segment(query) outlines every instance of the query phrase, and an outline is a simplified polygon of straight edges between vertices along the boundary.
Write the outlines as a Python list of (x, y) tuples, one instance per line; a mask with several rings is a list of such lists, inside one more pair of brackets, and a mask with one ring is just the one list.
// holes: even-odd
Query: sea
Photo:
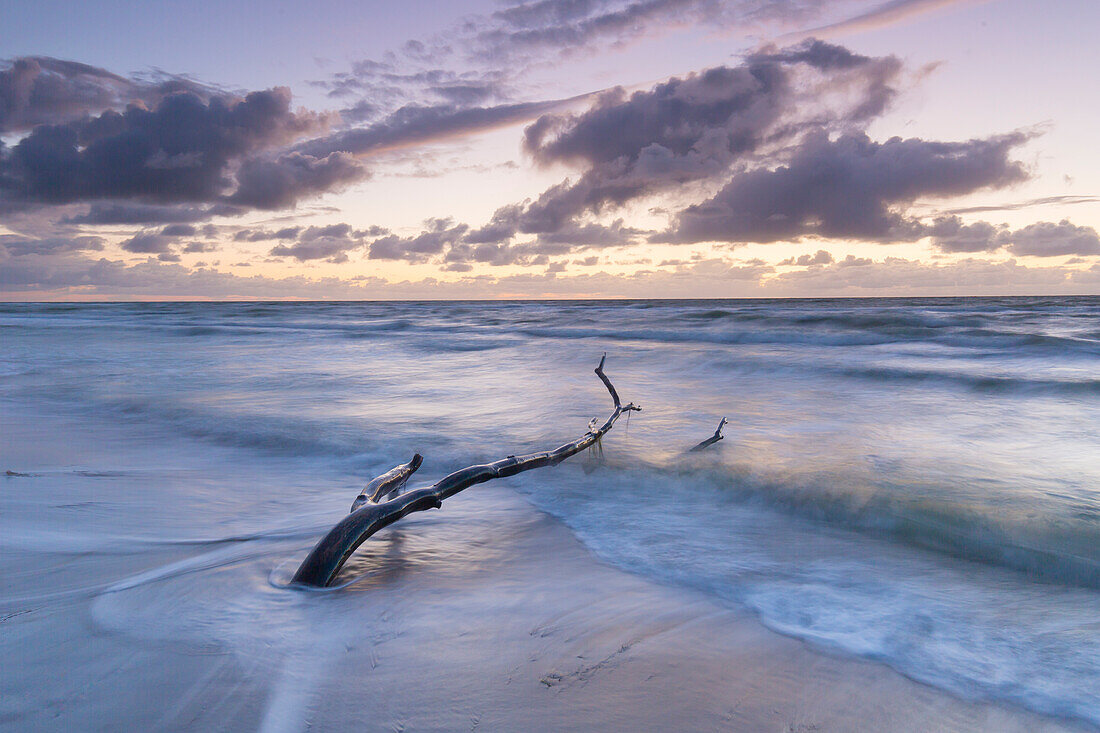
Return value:
[[(12, 437), (34, 425), (37, 432), (0, 457), (0, 547), (29, 556), (77, 558), (87, 574), (54, 570), (46, 579), (8, 578), (0, 602), (11, 614), (81, 596), (93, 600), (92, 627), (155, 636), (263, 637), (279, 616), (247, 624), (250, 586), (223, 575), (244, 557), (261, 564), (269, 594), (292, 594), (285, 584), (312, 543), (347, 510), (361, 485), (421, 451), (424, 483), (473, 463), (556, 447), (585, 433), (590, 419), (608, 415), (612, 403), (593, 370), (601, 358), (621, 397), (644, 408), (620, 419), (598, 448), (560, 465), (493, 482), (566, 526), (601, 563), (752, 613), (767, 627), (829, 653), (875, 659), (911, 678), (969, 699), (996, 700), (1100, 725), (1100, 297), (1014, 297), (1010, 298), (412, 302), (72, 303), (0, 304), (0, 427)], [(179, 544), (210, 549), (109, 585), (81, 580), (107, 559)], [(153, 581), (186, 574), (191, 584), (214, 583), (245, 615), (180, 612), (188, 600)], [(514, 519), (483, 504), (449, 516), (446, 508), (485, 488), (476, 486), (448, 501), (436, 522), (474, 523), (487, 539)], [(371, 563), (348, 566), (340, 584), (369, 582)], [(699, 452), (687, 450), (712, 435), (725, 417), (724, 439)], [(146, 584), (140, 609), (120, 590)]]

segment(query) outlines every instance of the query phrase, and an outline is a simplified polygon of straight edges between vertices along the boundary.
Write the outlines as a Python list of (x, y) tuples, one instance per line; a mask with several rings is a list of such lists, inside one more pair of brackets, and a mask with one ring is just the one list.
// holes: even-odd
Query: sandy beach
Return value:
[[(311, 545), (309, 526), (292, 538), (279, 535), (197, 545), (81, 546), (75, 535), (50, 550), (4, 547), (0, 647), (7, 663), (0, 667), (0, 726), (7, 730), (332, 730), (441, 731), (605, 730), (882, 731), (943, 730), (1050, 731), (1087, 729), (1000, 703), (961, 699), (910, 680), (884, 665), (827, 652), (769, 631), (747, 612), (725, 609), (699, 594), (650, 582), (599, 563), (559, 522), (536, 511), (505, 485), (489, 484), (468, 492), (438, 511), (410, 518), (366, 545), (344, 576), (358, 579), (340, 591), (304, 592), (280, 587), (292, 564)], [(55, 502), (102, 493), (104, 482), (126, 483), (126, 476), (106, 477), (93, 462), (72, 464), (88, 457), (94, 436), (75, 437), (64, 453), (40, 439), (67, 426), (23, 413), (20, 431), (4, 431), (4, 466), (18, 456), (30, 475), (3, 478), (3, 522), (26, 513), (26, 491), (32, 491), (40, 511), (69, 512)], [(108, 536), (109, 518), (91, 522)]]

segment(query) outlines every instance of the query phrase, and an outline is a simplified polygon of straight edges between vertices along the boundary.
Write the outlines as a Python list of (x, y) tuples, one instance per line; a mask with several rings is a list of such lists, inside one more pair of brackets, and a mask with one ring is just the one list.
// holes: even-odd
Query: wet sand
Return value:
[[(455, 731), (600, 730), (888, 731), (937, 730), (1048, 731), (1088, 729), (997, 703), (963, 700), (914, 682), (877, 663), (833, 655), (771, 632), (746, 613), (720, 607), (699, 594), (657, 585), (599, 563), (560, 523), (535, 511), (506, 486), (489, 484), (449, 501), (443, 511), (416, 516), (379, 536), (350, 568), (351, 575), (372, 571), (342, 591), (309, 593), (276, 587), (311, 540), (278, 538), (198, 546), (150, 548), (129, 555), (73, 550), (48, 553), (7, 547), (0, 562), (5, 580), (0, 607), (0, 726), (7, 730), (307, 730)], [(67, 493), (90, 476), (3, 480), (5, 502), (24, 489)]]

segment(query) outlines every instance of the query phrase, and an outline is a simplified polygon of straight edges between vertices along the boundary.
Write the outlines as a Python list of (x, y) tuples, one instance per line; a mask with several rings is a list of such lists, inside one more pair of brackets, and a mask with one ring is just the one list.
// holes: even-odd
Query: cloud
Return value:
[(350, 68), (316, 84), (337, 97), (361, 95), (372, 112), (387, 105), (449, 103), (466, 106), (510, 99), (515, 86), (522, 86), (532, 66), (611, 48), (685, 27), (740, 28), (786, 27), (818, 17), (827, 0), (534, 0), (530, 2), (514, 2), (490, 14), (465, 16), (458, 25), (431, 38), (410, 40), (380, 58), (357, 61)]
[(431, 256), (442, 254), (446, 248), (459, 242), (468, 229), (466, 224), (455, 224), (451, 219), (432, 219), (427, 222), (427, 230), (418, 235), (409, 237), (403, 237), (393, 234), (376, 239), (370, 244), (369, 259), (404, 259), (414, 261), (422, 261)]
[(165, 236), (177, 237), (190, 236), (196, 236), (198, 232), (196, 228), (189, 224), (171, 224), (161, 229), (161, 234)]
[(329, 79), (310, 83), (326, 90), (330, 98), (359, 97), (355, 103), (339, 111), (345, 121), (360, 123), (377, 119), (401, 106), (429, 106), (440, 104), (462, 107), (486, 106), (510, 100), (513, 91), (505, 78), (510, 74), (504, 69), (468, 69), (460, 71), (454, 69), (434, 68), (402, 71), (398, 62), (392, 56), (384, 62), (362, 61), (353, 64), (350, 71), (336, 73)]
[(949, 7), (984, 3), (989, 0), (890, 0), (862, 13), (835, 23), (810, 29), (786, 36), (784, 41), (807, 36), (828, 37), (886, 27), (900, 23), (923, 14)]
[(743, 297), (874, 295), (1070, 294), (1095, 292), (1100, 282), (1100, 265), (1085, 270), (1066, 267), (1027, 267), (1014, 261), (998, 262), (975, 260), (938, 264), (895, 258), (879, 261), (850, 257), (833, 264), (775, 273), (774, 268), (760, 262), (736, 263), (713, 257), (661, 270), (641, 270), (625, 275), (597, 271), (571, 276), (554, 273), (525, 273), (500, 277), (476, 275), (445, 282), (436, 278), (390, 283), (374, 277), (309, 279), (305, 277), (273, 278), (261, 276), (244, 277), (207, 268), (191, 268), (150, 260), (132, 265), (103, 259), (95, 260), (73, 253), (53, 255), (32, 254), (7, 258), (0, 269), (0, 293), (9, 298), (95, 297), (108, 299), (181, 297), (218, 298), (415, 299), (529, 297), (652, 297), (655, 292), (667, 297)]
[(31, 238), (9, 234), (0, 236), (0, 245), (7, 254), (13, 256), (22, 256), (32, 254), (56, 254), (86, 250), (103, 250), (105, 241), (99, 236), (86, 236)]
[(995, 205), (985, 205), (954, 208), (944, 211), (944, 215), (952, 215), (1019, 210), (1037, 206), (1054, 205), (1070, 205), (1100, 202), (1100, 198), (1093, 196), (1065, 195), (1058, 195), (1012, 202)]
[(539, 56), (568, 57), (588, 50), (622, 45), (637, 39), (663, 34), (678, 28), (705, 26), (721, 29), (757, 29), (801, 23), (817, 17), (828, 3), (823, 0), (736, 0), (732, 2), (717, 0), (590, 0), (586, 2), (571, 0), (537, 0), (519, 3), (497, 11), (484, 20), (467, 23), (473, 34), (466, 44), (473, 58), (499, 62), (512, 59), (528, 59)]
[(202, 253), (218, 251), (219, 247), (211, 243), (192, 241), (185, 245), (182, 251), (185, 253)]
[(782, 266), (798, 266), (805, 267), (830, 264), (835, 261), (831, 253), (825, 250), (819, 250), (814, 254), (805, 254), (801, 255), (796, 258), (792, 257), (779, 263)]
[(0, 69), (0, 132), (27, 130), (41, 124), (55, 124), (112, 109), (122, 108), (133, 102), (154, 104), (169, 94), (185, 91), (207, 98), (220, 91), (181, 76), (172, 76), (159, 73), (152, 79), (144, 80), (121, 77), (104, 69), (76, 62), (38, 56), (17, 58), (6, 62)]
[(244, 161), (237, 174), (238, 188), (227, 200), (233, 204), (268, 210), (292, 207), (300, 198), (337, 190), (368, 177), (368, 173), (364, 165), (346, 153), (336, 152), (320, 157), (294, 152), (270, 158), (255, 158)]
[(1002, 235), (1000, 239), (1007, 243), (1006, 249), (1015, 255), (1044, 257), (1068, 255), (1100, 255), (1100, 237), (1095, 229), (1091, 227), (1073, 225), (1066, 219), (1058, 223), (1040, 222), (1026, 226), (1014, 232)]
[(342, 130), (327, 136), (307, 141), (296, 146), (297, 152), (320, 157), (340, 152), (361, 155), (414, 145), (429, 144), (524, 122), (535, 118), (544, 113), (583, 101), (590, 95), (545, 101), (508, 104), (486, 107), (464, 107), (454, 104), (441, 104), (432, 106), (408, 105), (397, 110), (378, 122), (362, 127)]
[[(525, 131), (525, 148), (539, 163), (568, 162), (596, 166), (624, 160), (634, 163), (656, 147), (679, 159), (695, 155), (720, 156), (719, 164), (759, 147), (767, 134), (780, 120), (787, 128), (862, 120), (880, 113), (894, 93), (889, 84), (902, 68), (894, 57), (870, 58), (818, 41), (811, 41), (798, 47), (754, 54), (738, 67), (717, 67), (655, 85), (653, 89), (626, 96), (621, 88), (603, 93), (592, 108), (581, 114), (544, 116)], [(814, 99), (829, 89), (848, 88), (854, 94), (837, 109), (830, 109)], [(645, 159), (657, 168), (662, 162)], [(798, 130), (782, 130), (787, 137)], [(806, 106), (810, 113), (799, 119)], [(804, 83), (812, 88), (796, 89)]]
[[(0, 196), (12, 202), (59, 204), (100, 199), (123, 199), (155, 204), (179, 203), (192, 204), (224, 202), (232, 189), (232, 166), (243, 161), (245, 175), (255, 174), (249, 157), (326, 127), (329, 117), (290, 108), (290, 90), (280, 87), (235, 98), (211, 97), (208, 101), (189, 91), (166, 95), (153, 110), (134, 104), (121, 113), (112, 110), (66, 123), (39, 125), (0, 156)], [(239, 199), (248, 205), (264, 205), (275, 200), (287, 203), (287, 191), (295, 186), (281, 176), (272, 190), (258, 187), (252, 175)], [(312, 193), (320, 180), (332, 180), (332, 165), (328, 160), (311, 164), (295, 159), (276, 162), (299, 173), (300, 185)]]
[(905, 214), (906, 207), (919, 197), (954, 197), (985, 188), (999, 188), (1024, 180), (1028, 175), (1021, 164), (1009, 159), (1009, 152), (1028, 138), (1020, 133), (957, 143), (895, 138), (879, 144), (862, 133), (846, 134), (832, 141), (825, 133), (814, 133), (797, 148), (787, 164), (774, 169), (756, 168), (738, 173), (710, 199), (679, 212), (670, 230), (654, 240), (669, 242), (760, 242), (791, 241), (807, 235), (886, 242), (914, 240), (924, 235), (923, 226)]
[(560, 227), (551, 232), (540, 233), (537, 241), (543, 245), (568, 245), (572, 248), (622, 246), (636, 243), (642, 235), (647, 234), (644, 230), (626, 226), (620, 217), (607, 226), (593, 222)]
[(141, 232), (121, 242), (120, 247), (127, 252), (143, 254), (169, 254), (176, 241), (175, 237), (169, 236), (156, 232)]
[[(892, 84), (901, 72), (901, 63), (893, 57), (871, 58), (820, 41), (810, 41), (784, 50), (770, 47), (749, 56), (738, 67), (718, 67), (665, 82), (629, 95), (620, 89), (604, 92), (584, 113), (554, 112), (541, 115), (525, 130), (524, 147), (536, 162), (545, 166), (561, 164), (582, 167), (581, 176), (552, 186), (534, 199), (500, 207), (486, 224), (477, 228), (432, 230), (415, 237), (388, 236), (372, 244), (370, 257), (423, 261), (440, 255), (452, 269), (456, 263), (533, 264), (546, 257), (589, 247), (628, 245), (646, 233), (624, 225), (621, 218), (609, 225), (587, 219), (653, 194), (682, 189), (687, 182), (724, 180), (741, 161), (785, 154), (785, 145), (821, 139), (829, 142), (828, 131), (848, 129), (880, 114), (895, 94)], [(981, 145), (1010, 147), (1008, 142), (971, 141), (971, 152), (939, 143), (925, 144), (947, 161), (968, 152), (977, 159)], [(900, 144), (891, 140), (879, 159), (888, 164)], [(913, 169), (909, 177), (955, 172), (943, 166), (929, 174)], [(512, 239), (524, 234), (537, 236), (533, 242), (512, 244)], [(911, 196), (907, 189), (894, 190), (892, 202)], [(943, 184), (945, 194), (960, 188), (949, 181)]]
[(348, 262), (348, 253), (366, 247), (368, 238), (381, 236), (389, 231), (381, 227), (371, 227), (365, 230), (356, 230), (346, 223), (336, 223), (330, 225), (288, 228), (274, 232), (243, 230), (234, 237), (241, 240), (254, 241), (275, 239), (294, 240), (292, 244), (279, 244), (272, 248), (268, 254), (277, 257), (292, 257), (300, 261), (323, 259), (336, 263)]
[(983, 221), (976, 222), (972, 224), (964, 224), (958, 216), (937, 217), (926, 232), (933, 237), (932, 245), (941, 251), (953, 253), (971, 253), (992, 251), (1001, 247), (996, 238), (1003, 228)]
[(84, 294), (115, 297), (143, 296), (156, 298), (165, 296), (211, 298), (238, 297), (268, 298), (291, 297), (367, 297), (368, 288), (334, 280), (310, 280), (306, 278), (290, 278), (242, 277), (205, 268), (192, 270), (177, 264), (162, 264), (154, 260), (132, 265), (106, 259), (92, 260), (81, 257), (39, 257), (31, 256), (8, 261), (0, 273), (0, 289), (8, 294), (54, 292), (71, 295)]
[(904, 293), (934, 295), (1017, 294), (1089, 292), (1088, 272), (1059, 267), (1028, 268), (1013, 261), (996, 262), (978, 259), (969, 259), (954, 263), (936, 264), (898, 258), (887, 258), (881, 262), (850, 257), (831, 265), (785, 272), (768, 281), (766, 287), (776, 294), (843, 295), (871, 295)]
[(1082, 256), (1100, 255), (1100, 234), (1092, 227), (1074, 225), (1067, 219), (1058, 223), (1038, 222), (1011, 232), (1005, 224), (998, 226), (982, 221), (964, 225), (957, 216), (937, 218), (926, 230), (932, 237), (932, 245), (943, 252), (991, 252), (1003, 248), (1015, 255), (1022, 256), (1048, 257), (1074, 255)]
[(347, 253), (365, 246), (362, 241), (340, 238), (326, 238), (307, 242), (298, 242), (292, 245), (277, 245), (270, 250), (270, 255), (278, 257), (292, 257), (301, 262), (320, 259), (325, 259), (335, 263), (340, 263), (348, 261)]
[(598, 213), (690, 182), (725, 177), (733, 163), (811, 131), (847, 126), (881, 113), (894, 93), (890, 84), (902, 69), (896, 58), (869, 58), (826, 43), (811, 41), (791, 49), (769, 49), (750, 56), (738, 67), (718, 67), (665, 82), (627, 96), (620, 88), (601, 94), (594, 105), (584, 113), (543, 115), (525, 130), (524, 148), (540, 165), (563, 164), (582, 167), (584, 172), (576, 181), (567, 181), (550, 188), (524, 207), (503, 207), (488, 226), (494, 236), (556, 232), (586, 213)]
[[(768, 48), (750, 56), (738, 67), (718, 67), (668, 81), (629, 95), (620, 88), (601, 93), (589, 109), (578, 114), (558, 111), (543, 113), (524, 131), (524, 149), (542, 166), (561, 164), (582, 167), (581, 177), (552, 186), (533, 200), (499, 207), (487, 224), (463, 234), (462, 245), (499, 245), (490, 261), (512, 263), (530, 255), (500, 247), (519, 234), (535, 234), (543, 246), (568, 243), (580, 246), (627, 244), (642, 233), (618, 223), (609, 227), (581, 219), (693, 181), (726, 177), (732, 163), (813, 130), (847, 126), (881, 113), (894, 94), (891, 84), (902, 68), (895, 57), (870, 58), (821, 42), (811, 41), (789, 49)], [(416, 244), (394, 236), (372, 248), (372, 257), (419, 258), (442, 251), (434, 245), (440, 237), (431, 235)], [(387, 137), (362, 137), (375, 145)], [(443, 129), (433, 124), (423, 129), (437, 131)], [(401, 128), (388, 124), (379, 129)], [(346, 134), (365, 135), (365, 130)]]
[(94, 202), (85, 213), (62, 219), (62, 223), (98, 225), (135, 224), (146, 224), (205, 221), (216, 216), (238, 216), (244, 213), (244, 209), (223, 204), (208, 206), (142, 204), (133, 202), (122, 202), (114, 203)]
[(501, 221), (509, 215), (503, 210), (497, 212), (494, 222), (474, 231), (464, 224), (455, 224), (451, 219), (432, 219), (427, 222), (427, 229), (418, 235), (405, 237), (391, 234), (371, 242), (370, 259), (400, 259), (418, 263), (439, 258), (448, 271), (466, 271), (468, 263), (474, 262), (496, 266), (507, 265), (535, 266), (547, 264), (550, 256), (560, 255), (591, 247), (625, 246), (638, 241), (645, 232), (625, 225), (621, 218), (608, 225), (590, 223), (566, 226), (540, 235), (533, 241), (513, 244), (508, 243), (515, 231), (515, 221)]
[(468, 263), (476, 263), (494, 266), (516, 265), (523, 266), (539, 266), (548, 264), (550, 256), (568, 253), (574, 248), (568, 244), (550, 243), (536, 241), (519, 244), (495, 243), (469, 244), (462, 242), (454, 243), (448, 249), (444, 258), (447, 270), (469, 270)]

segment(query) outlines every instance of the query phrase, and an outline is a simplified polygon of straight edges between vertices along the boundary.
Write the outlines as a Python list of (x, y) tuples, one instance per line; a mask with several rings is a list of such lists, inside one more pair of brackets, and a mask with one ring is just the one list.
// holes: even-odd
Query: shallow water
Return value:
[[(1037, 710), (1100, 723), (1100, 298), (474, 303), (0, 305), (0, 397), (5, 431), (19, 431), (22, 417), (47, 415), (60, 428), (39, 438), (53, 450), (4, 452), (0, 469), (29, 475), (3, 477), (0, 545), (20, 557), (66, 556), (44, 588), (38, 578), (8, 577), (4, 605), (53, 603), (92, 593), (97, 624), (136, 636), (267, 649), (284, 621), (304, 614), (299, 596), (280, 589), (298, 557), (349, 505), (359, 485), (420, 450), (428, 480), (475, 461), (559, 446), (608, 409), (608, 399), (591, 371), (604, 351), (619, 393), (645, 407), (605, 438), (604, 453), (506, 480), (531, 503), (563, 521), (597, 556), (618, 567), (755, 612), (771, 628), (833, 649), (877, 659), (916, 679), (974, 698), (1008, 700)], [(445, 532), (452, 521), (481, 537), (460, 561), (492, 564), (494, 537), (523, 523), (515, 509), (456, 496), (457, 511), (420, 519)], [(148, 570), (106, 583), (83, 583), (80, 569), (128, 553), (149, 553)], [(382, 536), (344, 576), (369, 585), (372, 567), (400, 571)], [(725, 415), (727, 439), (704, 452), (685, 457), (683, 450), (709, 435)], [(340, 603), (325, 605), (326, 629), (339, 628)], [(417, 562), (454, 562), (423, 546)], [(67, 443), (71, 458), (59, 468), (56, 443)], [(309, 639), (344, 643), (338, 630)], [(153, 561), (161, 549), (173, 551), (170, 563)]]

